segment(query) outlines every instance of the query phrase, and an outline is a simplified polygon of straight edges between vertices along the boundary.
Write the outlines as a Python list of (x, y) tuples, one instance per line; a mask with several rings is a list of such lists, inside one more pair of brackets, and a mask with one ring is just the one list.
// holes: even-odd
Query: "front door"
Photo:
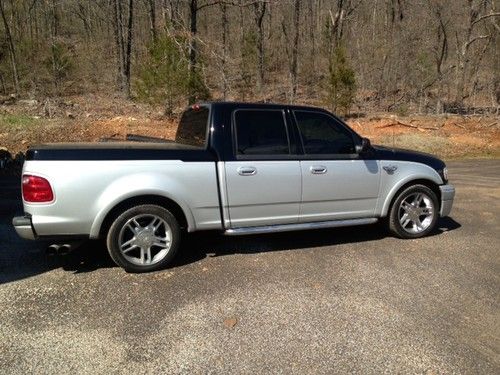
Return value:
[(292, 159), (289, 133), (285, 118), (285, 112), (279, 109), (262, 110), (246, 109), (239, 109), (233, 115), (233, 130), (235, 161), (225, 161), (225, 169), (227, 200), (231, 228), (297, 223), (301, 198), (301, 171), (300, 162)]
[(303, 111), (294, 111), (294, 115), (302, 142), (305, 155), (301, 161), (302, 183), (302, 199), (299, 222), (304, 222), (373, 217), (379, 193), (380, 174), (378, 160), (361, 160), (356, 152), (353, 134), (339, 121), (325, 112)]

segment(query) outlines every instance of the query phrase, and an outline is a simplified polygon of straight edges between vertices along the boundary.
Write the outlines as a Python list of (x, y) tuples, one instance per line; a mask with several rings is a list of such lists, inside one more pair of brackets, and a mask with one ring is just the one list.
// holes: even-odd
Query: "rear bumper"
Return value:
[(31, 240), (35, 240), (36, 239), (36, 235), (32, 225), (31, 217), (27, 216), (19, 216), (13, 218), (12, 223), (16, 231), (19, 236), (25, 239)]
[(440, 217), (444, 217), (449, 215), (451, 211), (454, 199), (455, 193), (455, 189), (453, 185), (443, 185), (439, 186), (441, 193), (441, 202)]

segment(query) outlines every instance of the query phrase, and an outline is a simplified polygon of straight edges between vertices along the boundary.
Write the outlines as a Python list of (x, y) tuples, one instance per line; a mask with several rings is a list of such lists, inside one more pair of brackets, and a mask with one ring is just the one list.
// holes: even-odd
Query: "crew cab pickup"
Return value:
[(172, 260), (179, 247), (182, 231), (218, 230), (227, 235), (239, 235), (370, 224), (383, 219), (392, 233), (401, 238), (418, 238), (431, 233), (439, 217), (450, 214), (455, 192), (454, 186), (448, 184), (447, 169), (442, 161), (430, 155), (415, 152), (372, 146), (369, 140), (361, 137), (336, 116), (320, 108), (302, 106), (224, 102), (213, 102), (194, 105), (183, 112), (174, 143), (129, 143), (57, 144), (36, 146), (28, 150), (22, 176), (22, 192), (25, 215), (12, 220), (18, 235), (27, 239), (50, 238), (55, 241), (76, 238), (105, 239), (112, 259), (120, 266), (131, 272), (150, 271), (164, 267)]

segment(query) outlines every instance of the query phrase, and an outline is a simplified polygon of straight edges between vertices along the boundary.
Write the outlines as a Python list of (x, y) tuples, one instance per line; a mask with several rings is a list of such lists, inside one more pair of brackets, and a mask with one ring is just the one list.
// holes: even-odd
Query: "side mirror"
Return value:
[(368, 151), (371, 147), (371, 143), (369, 139), (367, 138), (362, 138), (361, 143), (360, 145), (356, 145), (356, 152), (359, 153), (363, 153)]

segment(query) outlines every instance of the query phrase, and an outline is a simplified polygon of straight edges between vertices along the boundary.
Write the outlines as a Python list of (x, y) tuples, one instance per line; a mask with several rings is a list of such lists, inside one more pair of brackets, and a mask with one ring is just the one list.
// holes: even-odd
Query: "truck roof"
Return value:
[(279, 103), (255, 102), (248, 102), (226, 101), (207, 101), (198, 103), (200, 105), (206, 105), (211, 107), (215, 107), (227, 109), (240, 108), (256, 108), (281, 109), (285, 108), (290, 109), (294, 109), (311, 110), (319, 112), (329, 112), (322, 108), (313, 106)]

